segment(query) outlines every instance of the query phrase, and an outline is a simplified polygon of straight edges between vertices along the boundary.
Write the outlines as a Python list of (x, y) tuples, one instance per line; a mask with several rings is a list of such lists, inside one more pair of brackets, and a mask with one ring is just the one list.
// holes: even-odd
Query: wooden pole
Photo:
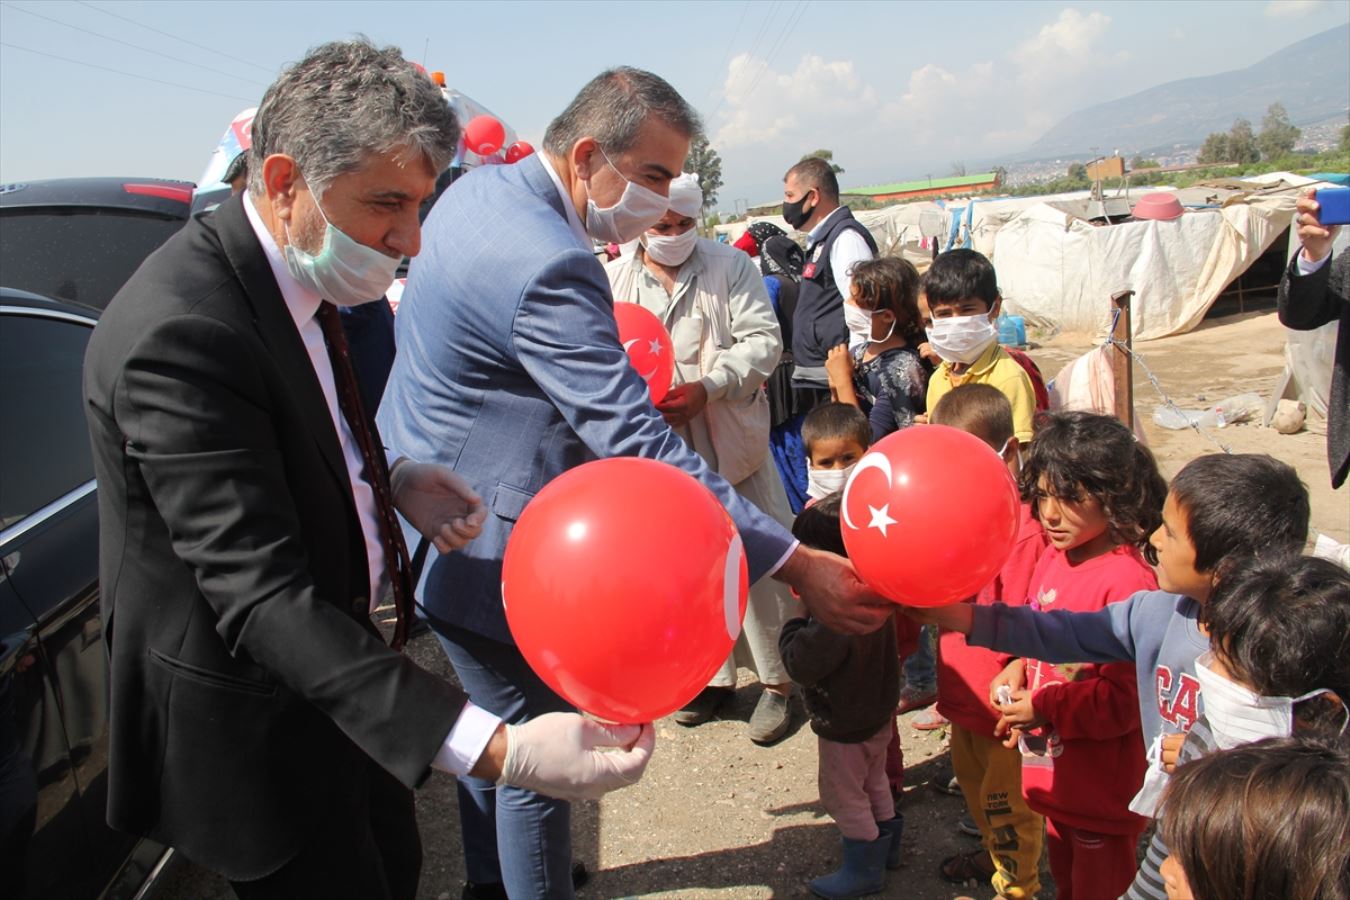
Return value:
[(1111, 295), (1112, 308), (1116, 311), (1111, 337), (1113, 342), (1112, 370), (1113, 374), (1115, 407), (1114, 412), (1117, 418), (1133, 431), (1134, 425), (1134, 398), (1132, 364), (1132, 357), (1120, 347), (1132, 348), (1131, 300), (1135, 292), (1128, 290)]

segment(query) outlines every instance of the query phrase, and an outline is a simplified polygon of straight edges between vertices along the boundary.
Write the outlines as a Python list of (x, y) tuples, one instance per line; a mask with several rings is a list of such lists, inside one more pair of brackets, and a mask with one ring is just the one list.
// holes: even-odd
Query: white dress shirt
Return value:
[[(360, 450), (339, 405), (332, 366), (321, 327), (316, 317), (322, 298), (300, 282), (290, 273), (281, 250), (259, 215), (250, 197), (246, 193), (243, 202), (247, 217), (264, 252), (288, 310), (297, 328), (323, 392), (341, 447), (365, 544), (370, 580), (370, 611), (375, 612), (388, 582), (374, 496), (371, 486), (361, 475), (364, 465)], [(500, 722), (500, 718), (467, 703), (432, 764), (455, 775), (466, 774), (477, 761)]]
[[(864, 238), (856, 230), (850, 229), (840, 234), (835, 240), (831, 248), (829, 259), (830, 270), (845, 302), (851, 298), (852, 270), (856, 262), (874, 259), (874, 254)], [(845, 208), (841, 206), (829, 214), (808, 233), (808, 255), (815, 244), (823, 235), (833, 220), (842, 215)], [(857, 347), (850, 334), (850, 349)]]

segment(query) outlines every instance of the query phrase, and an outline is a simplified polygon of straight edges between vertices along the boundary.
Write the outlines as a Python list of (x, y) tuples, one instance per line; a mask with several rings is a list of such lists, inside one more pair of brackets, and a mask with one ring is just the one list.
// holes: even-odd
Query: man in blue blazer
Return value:
[[(378, 420), (387, 445), (397, 456), (449, 465), (478, 488), (489, 512), (480, 537), (463, 551), (435, 558), (423, 578), (422, 599), (427, 614), (473, 703), (513, 723), (570, 707), (536, 676), (515, 647), (505, 618), (500, 589), (502, 558), (513, 525), (531, 498), (554, 477), (583, 462), (611, 456), (640, 456), (669, 462), (700, 479), (721, 500), (741, 531), (752, 580), (770, 574), (797, 587), (816, 616), (841, 631), (865, 633), (888, 621), (893, 606), (870, 593), (845, 560), (798, 546), (785, 529), (741, 498), (671, 431), (650, 403), (647, 385), (631, 368), (617, 336), (608, 281), (591, 243), (634, 239), (665, 214), (670, 181), (681, 171), (692, 138), (701, 128), (697, 115), (669, 84), (648, 72), (619, 67), (594, 78), (547, 129), (543, 152), (511, 166), (484, 167), (468, 174), (443, 195), (425, 223), (423, 253), (414, 261), (397, 319), (398, 353)], [(464, 897), (572, 897), (569, 805), (531, 792), (461, 778), (460, 805), (468, 879)]]

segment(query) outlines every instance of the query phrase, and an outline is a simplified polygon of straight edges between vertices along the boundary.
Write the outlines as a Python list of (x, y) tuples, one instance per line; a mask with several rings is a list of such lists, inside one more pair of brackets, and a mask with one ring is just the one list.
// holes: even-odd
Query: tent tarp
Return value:
[(1122, 290), (1135, 291), (1132, 309), (1135, 339), (1148, 340), (1194, 329), (1222, 291), (1268, 248), (1293, 220), (1295, 193), (1290, 190), (1279, 193), (1228, 197), (1221, 209), (1192, 209), (1175, 221), (1132, 221), (1096, 227), (1048, 203), (1031, 207), (1004, 225), (995, 235), (993, 256), (1006, 309), (1040, 326), (1101, 335), (1109, 324), (1109, 297)]

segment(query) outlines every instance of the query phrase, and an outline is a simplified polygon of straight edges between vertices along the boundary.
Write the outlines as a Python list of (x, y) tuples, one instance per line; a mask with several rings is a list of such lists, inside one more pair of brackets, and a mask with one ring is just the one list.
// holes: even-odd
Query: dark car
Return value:
[(82, 362), (98, 311), (0, 287), (0, 402), (5, 426), (0, 431), (0, 862), (0, 894), (9, 897), (132, 897), (168, 860), (166, 848), (112, 831), (105, 823), (107, 787), (108, 717), (107, 659), (99, 611), (97, 495), (81, 395)]
[(99, 178), (46, 179), (0, 185), (0, 276), (5, 286), (103, 309), (142, 261), (187, 222), (195, 185), (189, 182), (154, 179)]

